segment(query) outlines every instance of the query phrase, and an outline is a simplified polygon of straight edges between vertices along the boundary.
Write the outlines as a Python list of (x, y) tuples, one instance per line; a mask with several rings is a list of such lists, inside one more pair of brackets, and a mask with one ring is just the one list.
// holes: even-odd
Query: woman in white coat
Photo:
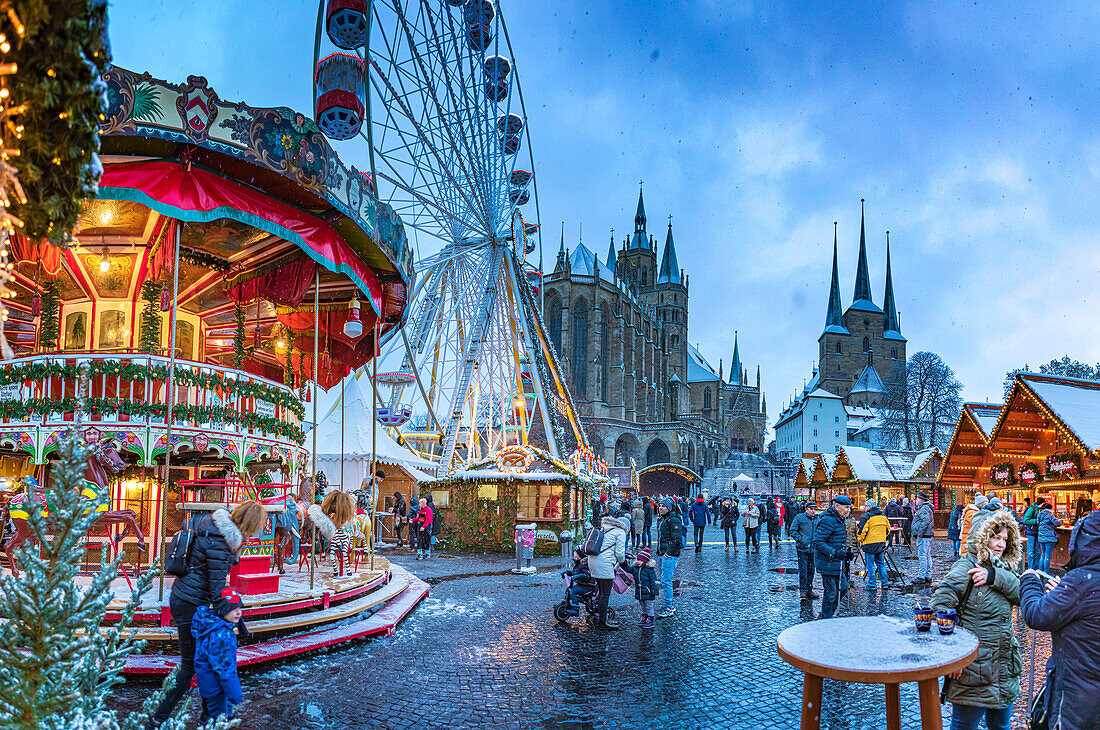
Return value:
[(589, 566), (592, 577), (596, 580), (599, 588), (599, 628), (617, 631), (619, 625), (607, 623), (607, 609), (616, 567), (624, 561), (628, 534), (630, 530), (630, 521), (617, 507), (611, 507), (608, 514), (601, 519), (600, 528), (605, 534), (601, 551), (596, 555), (589, 557)]

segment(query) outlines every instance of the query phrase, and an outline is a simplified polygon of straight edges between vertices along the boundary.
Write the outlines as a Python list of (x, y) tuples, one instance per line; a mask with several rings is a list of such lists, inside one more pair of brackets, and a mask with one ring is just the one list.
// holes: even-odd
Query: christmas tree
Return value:
[[(74, 431), (61, 441), (47, 493), (48, 518), (42, 509), (28, 509), (28, 524), (39, 545), (30, 540), (15, 553), (22, 572), (21, 578), (0, 577), (0, 616), (7, 618), (0, 626), (0, 727), (27, 729), (52, 728), (117, 730), (142, 727), (175, 677), (170, 677), (159, 692), (154, 692), (140, 713), (129, 713), (122, 719), (105, 705), (111, 689), (122, 681), (121, 671), (129, 654), (140, 649), (144, 642), (134, 642), (129, 626), (134, 612), (158, 572), (149, 570), (136, 582), (132, 598), (116, 624), (100, 629), (109, 603), (114, 599), (110, 584), (118, 575), (120, 557), (108, 562), (105, 549), (99, 571), (82, 585), (77, 580), (84, 550), (85, 536), (97, 517), (95, 507), (106, 502), (104, 494), (93, 502), (82, 496), (87, 448)], [(161, 727), (167, 730), (183, 730), (186, 716), (174, 718)], [(207, 727), (232, 727), (225, 720)]]

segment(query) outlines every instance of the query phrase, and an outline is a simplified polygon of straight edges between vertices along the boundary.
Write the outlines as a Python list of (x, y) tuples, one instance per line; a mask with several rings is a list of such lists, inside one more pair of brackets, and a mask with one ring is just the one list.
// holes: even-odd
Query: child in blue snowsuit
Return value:
[(215, 604), (215, 609), (205, 606), (200, 606), (193, 616), (191, 629), (196, 641), (194, 664), (197, 683), (204, 706), (200, 724), (224, 714), (232, 719), (234, 706), (242, 701), (242, 692), (237, 671), (237, 640), (234, 630), (241, 618), (242, 612), (241, 597), (235, 590), (226, 587)]
[(574, 565), (571, 571), (565, 571), (563, 575), (571, 576), (573, 580), (568, 592), (569, 599), (567, 608), (570, 614), (575, 615), (579, 614), (579, 606), (580, 600), (590, 595), (597, 588), (596, 583), (589, 572), (588, 557), (578, 549), (574, 551)]

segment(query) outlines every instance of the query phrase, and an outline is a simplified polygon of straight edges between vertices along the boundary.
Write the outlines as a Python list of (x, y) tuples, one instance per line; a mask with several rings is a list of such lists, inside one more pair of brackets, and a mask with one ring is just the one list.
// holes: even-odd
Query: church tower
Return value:
[(635, 221), (635, 229), (621, 253), (617, 262), (619, 268), (618, 275), (633, 288), (636, 293), (653, 290), (657, 276), (657, 258), (655, 248), (647, 233), (642, 189), (640, 189)]
[[(688, 388), (681, 387), (677, 383), (687, 383), (687, 353), (688, 291), (683, 272), (678, 265), (670, 216), (656, 288), (657, 317), (661, 324), (662, 340), (659, 345), (668, 355), (668, 371), (664, 376), (668, 397), (677, 399), (676, 404), (669, 403), (669, 412), (684, 413), (688, 406)], [(675, 387), (667, 385), (670, 381), (677, 384)]]

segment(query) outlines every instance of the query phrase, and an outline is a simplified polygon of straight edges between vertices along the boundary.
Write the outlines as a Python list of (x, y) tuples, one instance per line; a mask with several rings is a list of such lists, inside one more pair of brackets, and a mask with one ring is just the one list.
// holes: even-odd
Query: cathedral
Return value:
[(852, 305), (842, 311), (838, 276), (836, 231), (834, 225), (834, 245), (831, 282), (825, 326), (819, 337), (819, 370), (817, 377), (819, 387), (844, 399), (845, 404), (851, 407), (879, 408), (884, 407), (887, 391), (903, 377), (906, 358), (906, 339), (902, 334), (893, 291), (889, 244), (887, 238), (885, 290), (881, 309), (873, 300), (868, 270), (864, 219), (861, 200), (861, 222), (858, 259)]
[(567, 249), (563, 238), (554, 268), (544, 279), (544, 320), (594, 450), (610, 464), (629, 465), (632, 457), (639, 466), (674, 462), (700, 474), (724, 461), (731, 452), (762, 452), (766, 425), (766, 405), (757, 366), (754, 385), (741, 359), (736, 338), (727, 378), (721, 360), (717, 372), (690, 343), (688, 334), (689, 280), (678, 264), (670, 220), (659, 262), (657, 241), (648, 233), (643, 197), (640, 191), (633, 233), (617, 246), (613, 235), (604, 261), (580, 241), (574, 250)]

